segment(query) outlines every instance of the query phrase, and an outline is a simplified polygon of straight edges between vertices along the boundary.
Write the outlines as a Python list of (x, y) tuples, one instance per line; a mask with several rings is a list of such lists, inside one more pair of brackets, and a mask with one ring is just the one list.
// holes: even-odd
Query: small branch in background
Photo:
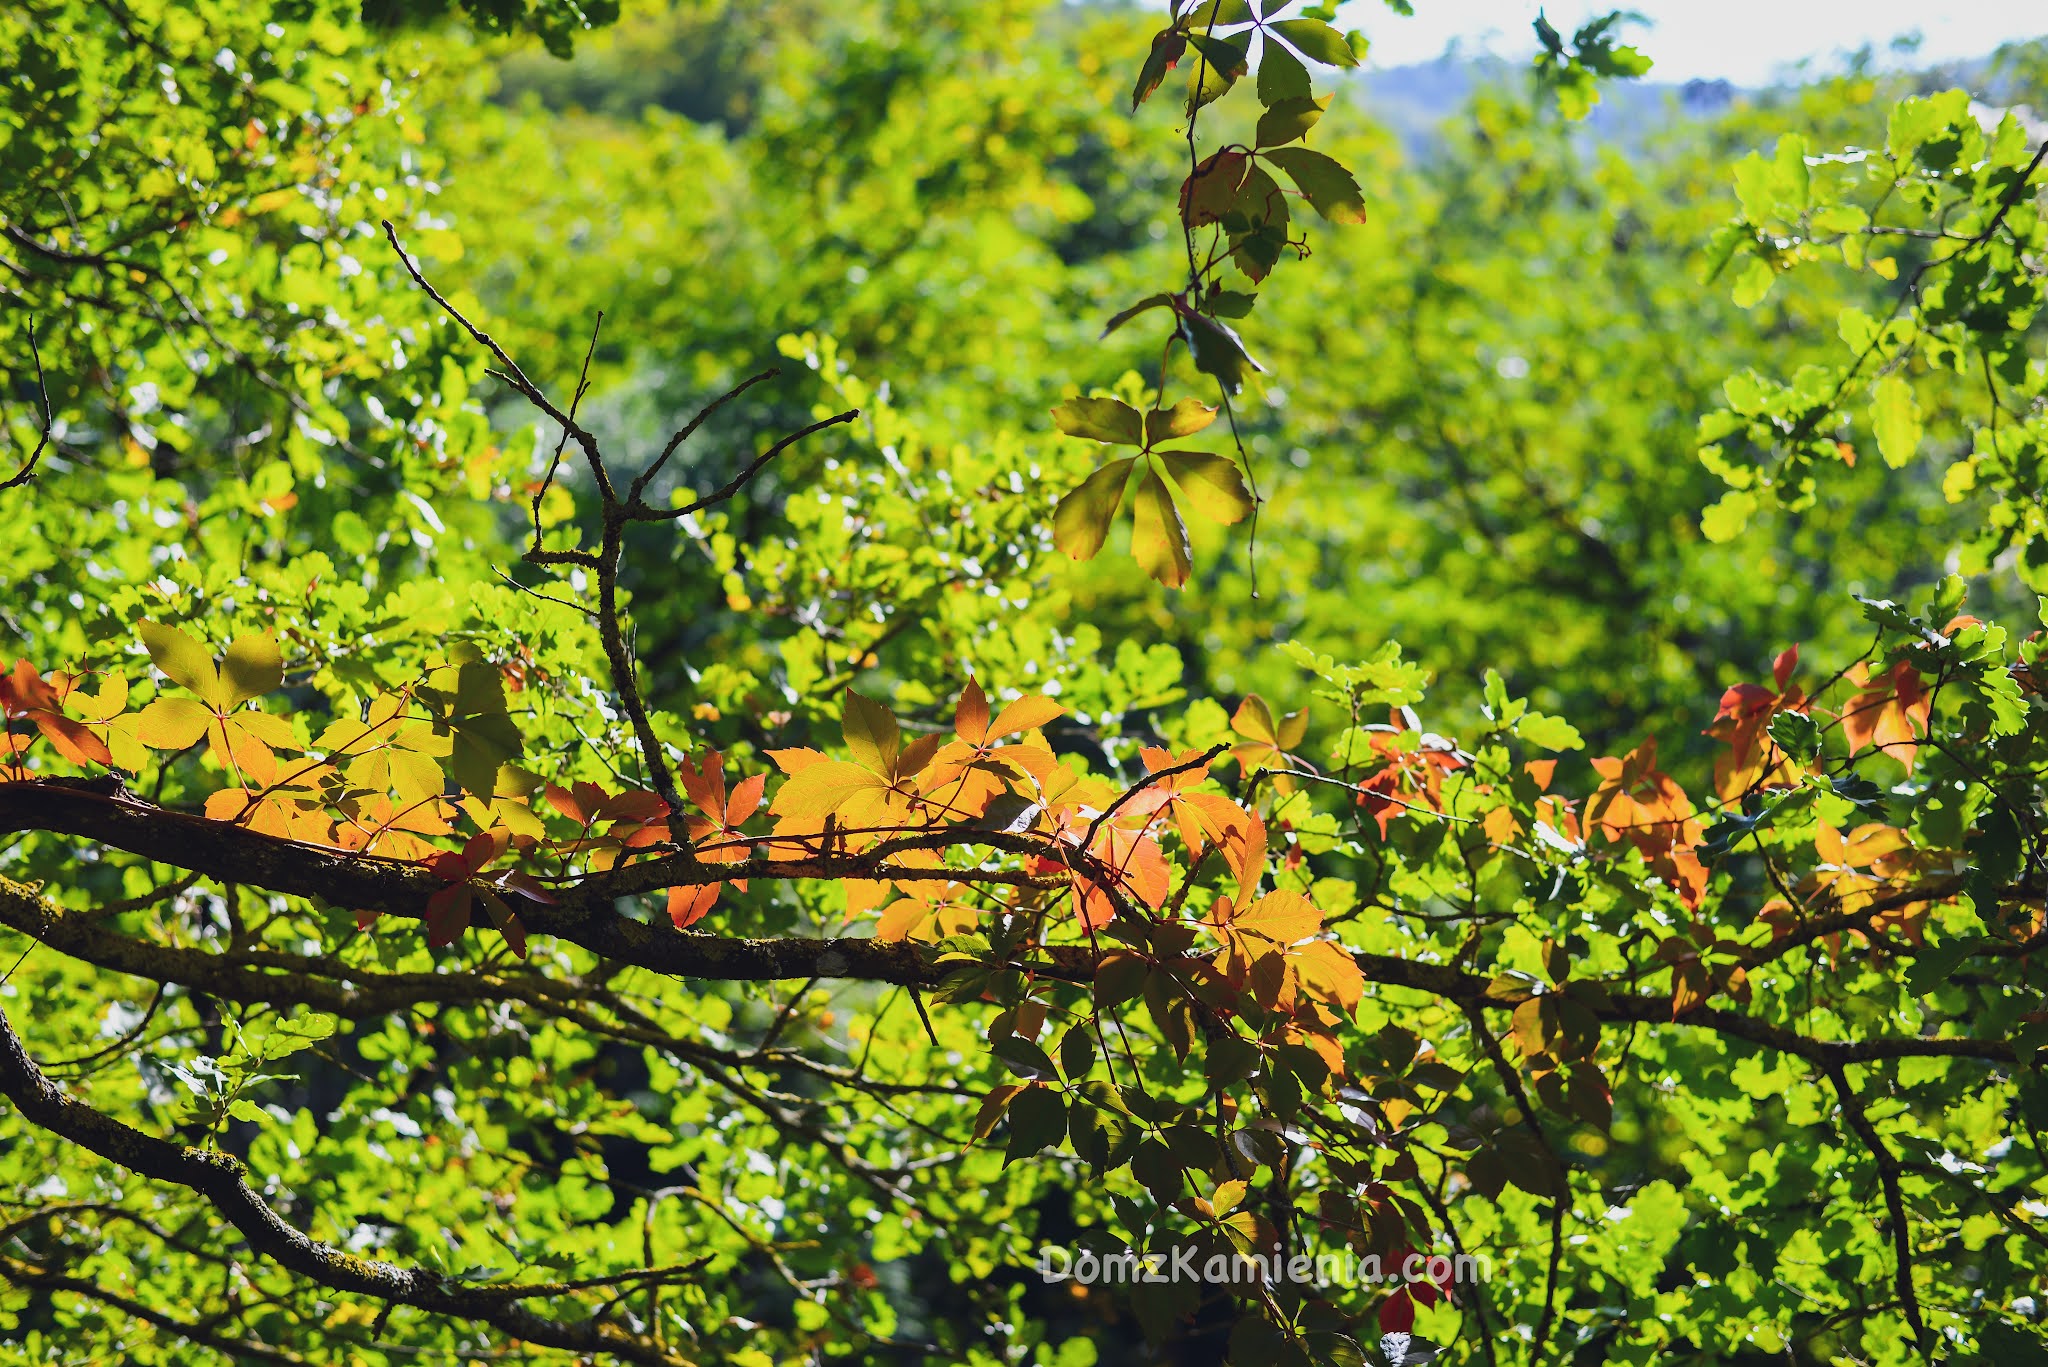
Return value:
[(0, 491), (27, 484), (34, 477), (38, 464), (53, 439), (55, 425), (53, 408), (37, 341), (34, 322), (30, 319), (27, 331), (35, 372), (42, 417), (42, 424), (36, 445), (18, 471), (0, 484)]
[[(655, 511), (640, 499), (649, 482), (686, 439), (722, 404), (780, 372), (766, 371), (749, 378), (713, 402), (674, 435), (651, 466), (633, 481), (623, 499), (613, 484), (596, 436), (578, 422), (577, 411), (590, 386), (589, 369), (598, 336), (595, 325), (571, 402), (566, 411), (547, 397), (501, 346), (440, 293), (404, 249), (390, 220), (382, 221), (385, 234), (411, 279), (499, 363), (491, 371), (562, 428), (564, 436), (532, 505), (534, 544), (523, 558), (531, 564), (572, 564), (591, 570), (598, 579), (598, 606), (593, 613), (616, 695), (632, 727), (645, 764), (648, 786), (666, 802), (673, 813), (685, 807), (637, 681), (637, 662), (629, 641), (619, 599), (619, 569), (627, 526), (635, 521), (667, 521), (725, 501), (743, 489), (775, 456), (808, 435), (859, 416), (854, 409), (814, 423), (777, 441), (718, 491), (683, 508)], [(544, 550), (541, 540), (540, 503), (555, 477), (563, 449), (572, 438), (583, 452), (594, 479), (600, 505), (601, 537), (598, 551)], [(680, 858), (694, 862), (686, 847), (679, 847)]]
[(1844, 1119), (1868, 1150), (1876, 1164), (1891, 1223), (1890, 1233), (1895, 1255), (1895, 1286), (1904, 1318), (1912, 1334), (1915, 1352), (1923, 1361), (1930, 1362), (1930, 1334), (1922, 1314), (1912, 1276), (1913, 1259), (1907, 1212), (1899, 1179), (1901, 1170), (1898, 1160), (1870, 1120), (1841, 1063), (1829, 1061), (1822, 1067), (1842, 1106)]
[[(533, 530), (532, 554), (545, 554), (542, 518), (542, 504), (556, 477), (570, 434), (569, 428), (564, 425), (545, 474), (530, 502)], [(581, 402), (590, 387), (588, 374), (604, 315), (599, 311), (587, 346), (576, 388), (568, 411), (572, 421), (576, 416)]]
[(659, 510), (637, 505), (628, 510), (628, 515), (636, 520), (658, 521), (679, 518), (705, 509), (731, 498), (747, 486), (770, 461), (796, 442), (827, 428), (850, 422), (859, 416), (859, 409), (845, 411), (814, 423), (777, 441), (720, 489), (683, 507)]
[(638, 507), (642, 504), (645, 491), (669, 459), (699, 428), (717, 410), (755, 385), (780, 376), (780, 370), (772, 368), (748, 377), (736, 386), (710, 401), (687, 423), (672, 435), (657, 458), (633, 482), (628, 491), (628, 504)]
[(394, 225), (387, 219), (382, 221), (386, 236), (410, 277), (442, 310), (495, 358), (502, 369), (495, 372), (533, 405), (564, 428), (584, 452), (601, 492), (608, 501), (613, 497), (609, 474), (604, 465), (595, 435), (578, 424), (572, 416), (555, 405), (524, 373), (503, 347), (471, 321), (432, 285), (399, 241)]

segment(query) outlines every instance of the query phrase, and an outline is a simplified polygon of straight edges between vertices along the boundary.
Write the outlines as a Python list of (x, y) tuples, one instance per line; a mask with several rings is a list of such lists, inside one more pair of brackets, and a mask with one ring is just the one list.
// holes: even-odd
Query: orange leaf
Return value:
[(955, 726), (958, 738), (971, 746), (980, 746), (989, 738), (990, 712), (986, 697), (976, 680), (970, 678), (956, 703)]
[(711, 883), (692, 887), (679, 886), (669, 889), (668, 910), (675, 928), (679, 930), (686, 929), (704, 917), (717, 901), (722, 887), (721, 883)]
[(988, 739), (999, 739), (1015, 733), (1037, 729), (1066, 713), (1066, 709), (1060, 704), (1045, 696), (1031, 695), (1019, 699), (1005, 706), (989, 728)]
[(1903, 763), (1909, 771), (1914, 765), (1920, 738), (1927, 734), (1932, 700), (1922, 689), (1920, 675), (1908, 661), (1901, 661), (1886, 675), (1870, 681), (1866, 668), (1859, 664), (1847, 676), (1861, 689), (1841, 713), (1842, 726), (1852, 755), (1872, 745)]

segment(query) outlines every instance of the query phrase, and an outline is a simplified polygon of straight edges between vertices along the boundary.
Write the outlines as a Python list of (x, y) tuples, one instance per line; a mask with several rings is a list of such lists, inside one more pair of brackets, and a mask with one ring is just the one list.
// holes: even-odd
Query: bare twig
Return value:
[[(543, 539), (542, 504), (557, 475), (570, 433), (569, 428), (564, 426), (551, 457), (547, 471), (534, 493), (531, 503), (533, 531), (532, 553), (544, 553)], [(603, 312), (599, 311), (593, 326), (590, 342), (587, 346), (577, 384), (569, 409), (569, 417), (573, 420), (589, 387), (589, 368), (603, 320)]]
[(636, 506), (642, 504), (644, 492), (672, 456), (701, 426), (716, 411), (754, 386), (780, 375), (780, 370), (772, 368), (752, 375), (731, 389), (713, 399), (671, 437), (655, 460), (633, 482), (629, 488), (627, 502)]
[(55, 424), (53, 409), (36, 335), (34, 322), (32, 318), (28, 323), (27, 334), (33, 360), (42, 416), (42, 424), (36, 445), (17, 472), (4, 481), (0, 481), (0, 491), (26, 484), (34, 477), (39, 462), (53, 438)]
[(529, 402), (565, 429), (583, 451), (601, 491), (609, 499), (612, 495), (610, 481), (595, 436), (556, 405), (525, 374), (502, 346), (470, 320), (433, 286), (399, 241), (394, 225), (387, 219), (381, 221), (386, 236), (410, 277), (443, 311), (496, 359), (502, 369), (497, 373)]
[(751, 481), (767, 464), (783, 451), (800, 440), (832, 426), (848, 423), (859, 416), (859, 410), (847, 410), (809, 425), (778, 440), (726, 484), (713, 493), (684, 506), (670, 509), (655, 509), (639, 506), (628, 508), (628, 516), (635, 520), (650, 521), (670, 520), (701, 511), (733, 497)]

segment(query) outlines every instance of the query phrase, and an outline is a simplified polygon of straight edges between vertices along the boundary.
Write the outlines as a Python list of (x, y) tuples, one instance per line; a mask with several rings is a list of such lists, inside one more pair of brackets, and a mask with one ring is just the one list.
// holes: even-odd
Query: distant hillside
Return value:
[[(1483, 52), (1471, 56), (1454, 49), (1433, 61), (1355, 73), (1352, 84), (1366, 109), (1395, 132), (1411, 155), (1426, 151), (1439, 135), (1444, 121), (1455, 116), (1481, 85), (1519, 85), (1528, 80), (1528, 65)], [(2048, 40), (2013, 44), (1981, 59), (1942, 62), (1913, 68), (1908, 48), (1894, 48), (1889, 62), (1869, 48), (1846, 60), (1897, 69), (1903, 59), (1920, 90), (1970, 87), (1993, 107), (2013, 103), (2030, 127), (2044, 121), (2039, 98), (2043, 73), (2048, 73)], [(1602, 86), (1603, 98), (1586, 120), (1586, 131), (1594, 138), (1627, 143), (1671, 117), (1714, 115), (1749, 90), (1722, 79), (1680, 82), (1609, 81)], [(1780, 80), (1819, 79), (1823, 70), (1787, 67)], [(2031, 110), (2023, 103), (2031, 94), (2038, 106)]]
[[(1449, 52), (1434, 61), (1359, 73), (1354, 83), (1365, 107), (1397, 135), (1411, 154), (1426, 150), (1438, 135), (1442, 123), (1463, 108), (1476, 87), (1525, 80), (1526, 66), (1493, 56), (1466, 57)], [(1589, 132), (1599, 138), (1621, 138), (1678, 112), (1709, 115), (1728, 105), (1740, 91), (1728, 81), (1696, 81), (1673, 83), (1621, 81), (1606, 84), (1602, 100), (1585, 121)]]

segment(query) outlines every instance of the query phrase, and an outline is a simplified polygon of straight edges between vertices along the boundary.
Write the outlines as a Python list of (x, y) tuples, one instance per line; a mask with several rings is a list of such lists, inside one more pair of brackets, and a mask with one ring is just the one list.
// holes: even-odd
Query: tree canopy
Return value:
[(2033, 964), (2048, 943), (2048, 357), (2040, 311), (2048, 259), (2048, 56), (2035, 44), (1963, 73), (1848, 70), (1590, 137), (1588, 112), (1652, 66), (1619, 14), (1537, 41), (1418, 148), (1375, 122), (1356, 71), (1382, 14), (1288, 0), (655, 3), (25, 0), (0, 12), (0, 714), (0, 1361), (582, 1363), (1999, 1364), (2048, 1362), (2039, 1292), (2048, 1268), (2048, 1014)]

